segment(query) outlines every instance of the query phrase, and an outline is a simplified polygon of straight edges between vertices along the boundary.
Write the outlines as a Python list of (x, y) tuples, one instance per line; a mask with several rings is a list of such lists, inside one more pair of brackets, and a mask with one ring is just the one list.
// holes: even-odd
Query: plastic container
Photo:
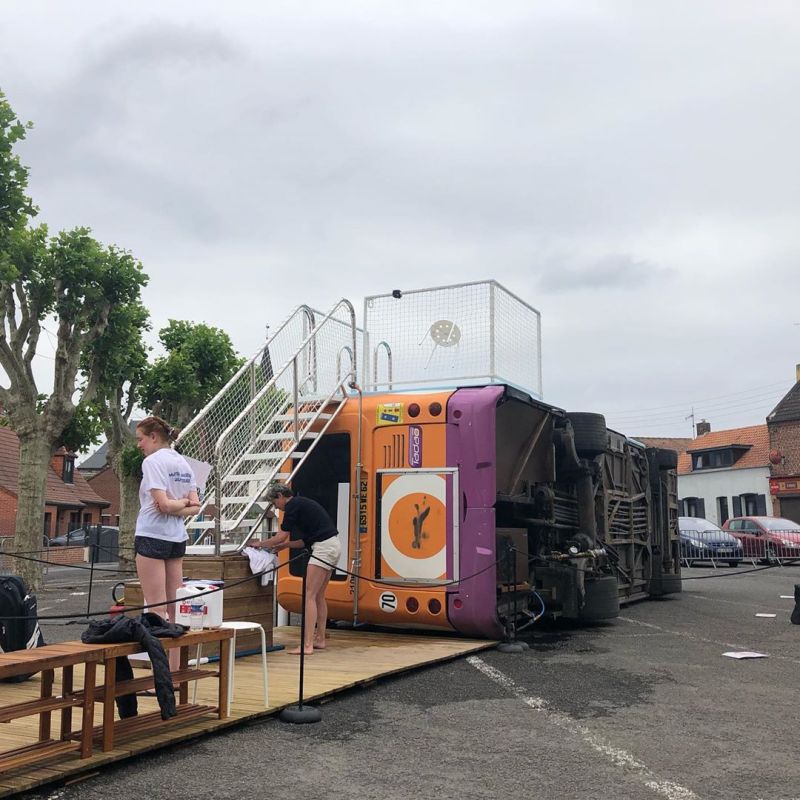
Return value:
[(178, 589), (176, 593), (177, 603), (176, 623), (193, 629), (191, 617), (192, 596), (202, 593), (211, 592), (197, 599), (197, 603), (203, 604), (201, 628), (216, 628), (221, 626), (223, 619), (223, 591), (221, 582), (196, 580), (198, 581), (185, 581)]

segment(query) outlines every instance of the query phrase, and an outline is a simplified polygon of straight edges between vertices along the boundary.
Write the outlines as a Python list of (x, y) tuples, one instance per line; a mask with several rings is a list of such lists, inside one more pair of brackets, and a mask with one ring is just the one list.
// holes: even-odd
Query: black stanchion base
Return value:
[(503, 642), (497, 645), (497, 651), (504, 653), (521, 653), (530, 648), (526, 643), (517, 641), (515, 642)]
[(279, 717), (283, 722), (295, 724), (307, 724), (319, 722), (323, 718), (319, 708), (307, 705), (300, 706), (296, 705), (284, 708), (280, 713)]

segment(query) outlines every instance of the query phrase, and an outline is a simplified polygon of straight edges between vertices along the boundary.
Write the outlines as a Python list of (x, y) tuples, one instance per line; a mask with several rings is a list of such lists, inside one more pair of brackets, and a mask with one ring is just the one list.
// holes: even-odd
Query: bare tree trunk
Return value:
[[(16, 521), (15, 549), (16, 553), (29, 553), (42, 548), (43, 524), (46, 493), (47, 473), (52, 452), (52, 447), (39, 432), (34, 431), (20, 437), (20, 454), (18, 484), (18, 505)], [(25, 579), (32, 591), (38, 591), (42, 585), (42, 564), (17, 558), (14, 571)]]
[(136, 440), (130, 430), (127, 417), (119, 411), (119, 401), (116, 406), (110, 407), (105, 428), (108, 441), (108, 460), (119, 482), (120, 513), (119, 530), (120, 565), (124, 563), (123, 559), (133, 562), (135, 557), (133, 552), (136, 521), (140, 507), (138, 493), (140, 481), (136, 476), (126, 475), (122, 467), (122, 453), (124, 448)]
[(133, 563), (135, 559), (133, 548), (136, 522), (140, 506), (138, 493), (140, 483), (137, 478), (117, 473), (120, 483), (120, 534), (119, 538), (120, 556)]

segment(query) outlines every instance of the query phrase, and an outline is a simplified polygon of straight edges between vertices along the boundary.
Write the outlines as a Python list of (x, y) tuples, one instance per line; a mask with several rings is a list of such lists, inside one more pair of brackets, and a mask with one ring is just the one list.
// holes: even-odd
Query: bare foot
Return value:
[[(300, 647), (297, 647), (290, 650), (286, 650), (287, 654), (294, 655), (300, 655), (302, 651)], [(305, 647), (305, 655), (311, 655), (314, 651), (313, 647), (310, 649)]]
[(317, 650), (325, 650), (327, 646), (326, 642), (315, 641), (313, 645), (313, 648)]

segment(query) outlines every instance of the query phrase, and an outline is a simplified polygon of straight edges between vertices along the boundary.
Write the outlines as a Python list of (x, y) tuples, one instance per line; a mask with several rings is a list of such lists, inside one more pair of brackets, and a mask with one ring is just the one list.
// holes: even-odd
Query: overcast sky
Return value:
[(359, 303), (368, 294), (486, 278), (495, 278), (542, 311), (544, 397), (567, 410), (604, 412), (610, 424), (632, 435), (689, 435), (691, 408), (715, 430), (759, 423), (793, 383), (800, 356), (800, 5), (794, 2), (530, 2), (373, 2), (88, 2), (5, 2), (0, 27), (0, 84), (19, 116), (36, 124), (22, 150), (42, 219), (56, 229), (88, 224), (99, 239), (133, 250), (151, 277), (145, 296), (156, 330), (171, 317), (206, 322), (228, 330), (238, 350), (247, 355), (260, 346), (266, 322), (275, 325), (299, 302), (326, 308), (343, 295)]

